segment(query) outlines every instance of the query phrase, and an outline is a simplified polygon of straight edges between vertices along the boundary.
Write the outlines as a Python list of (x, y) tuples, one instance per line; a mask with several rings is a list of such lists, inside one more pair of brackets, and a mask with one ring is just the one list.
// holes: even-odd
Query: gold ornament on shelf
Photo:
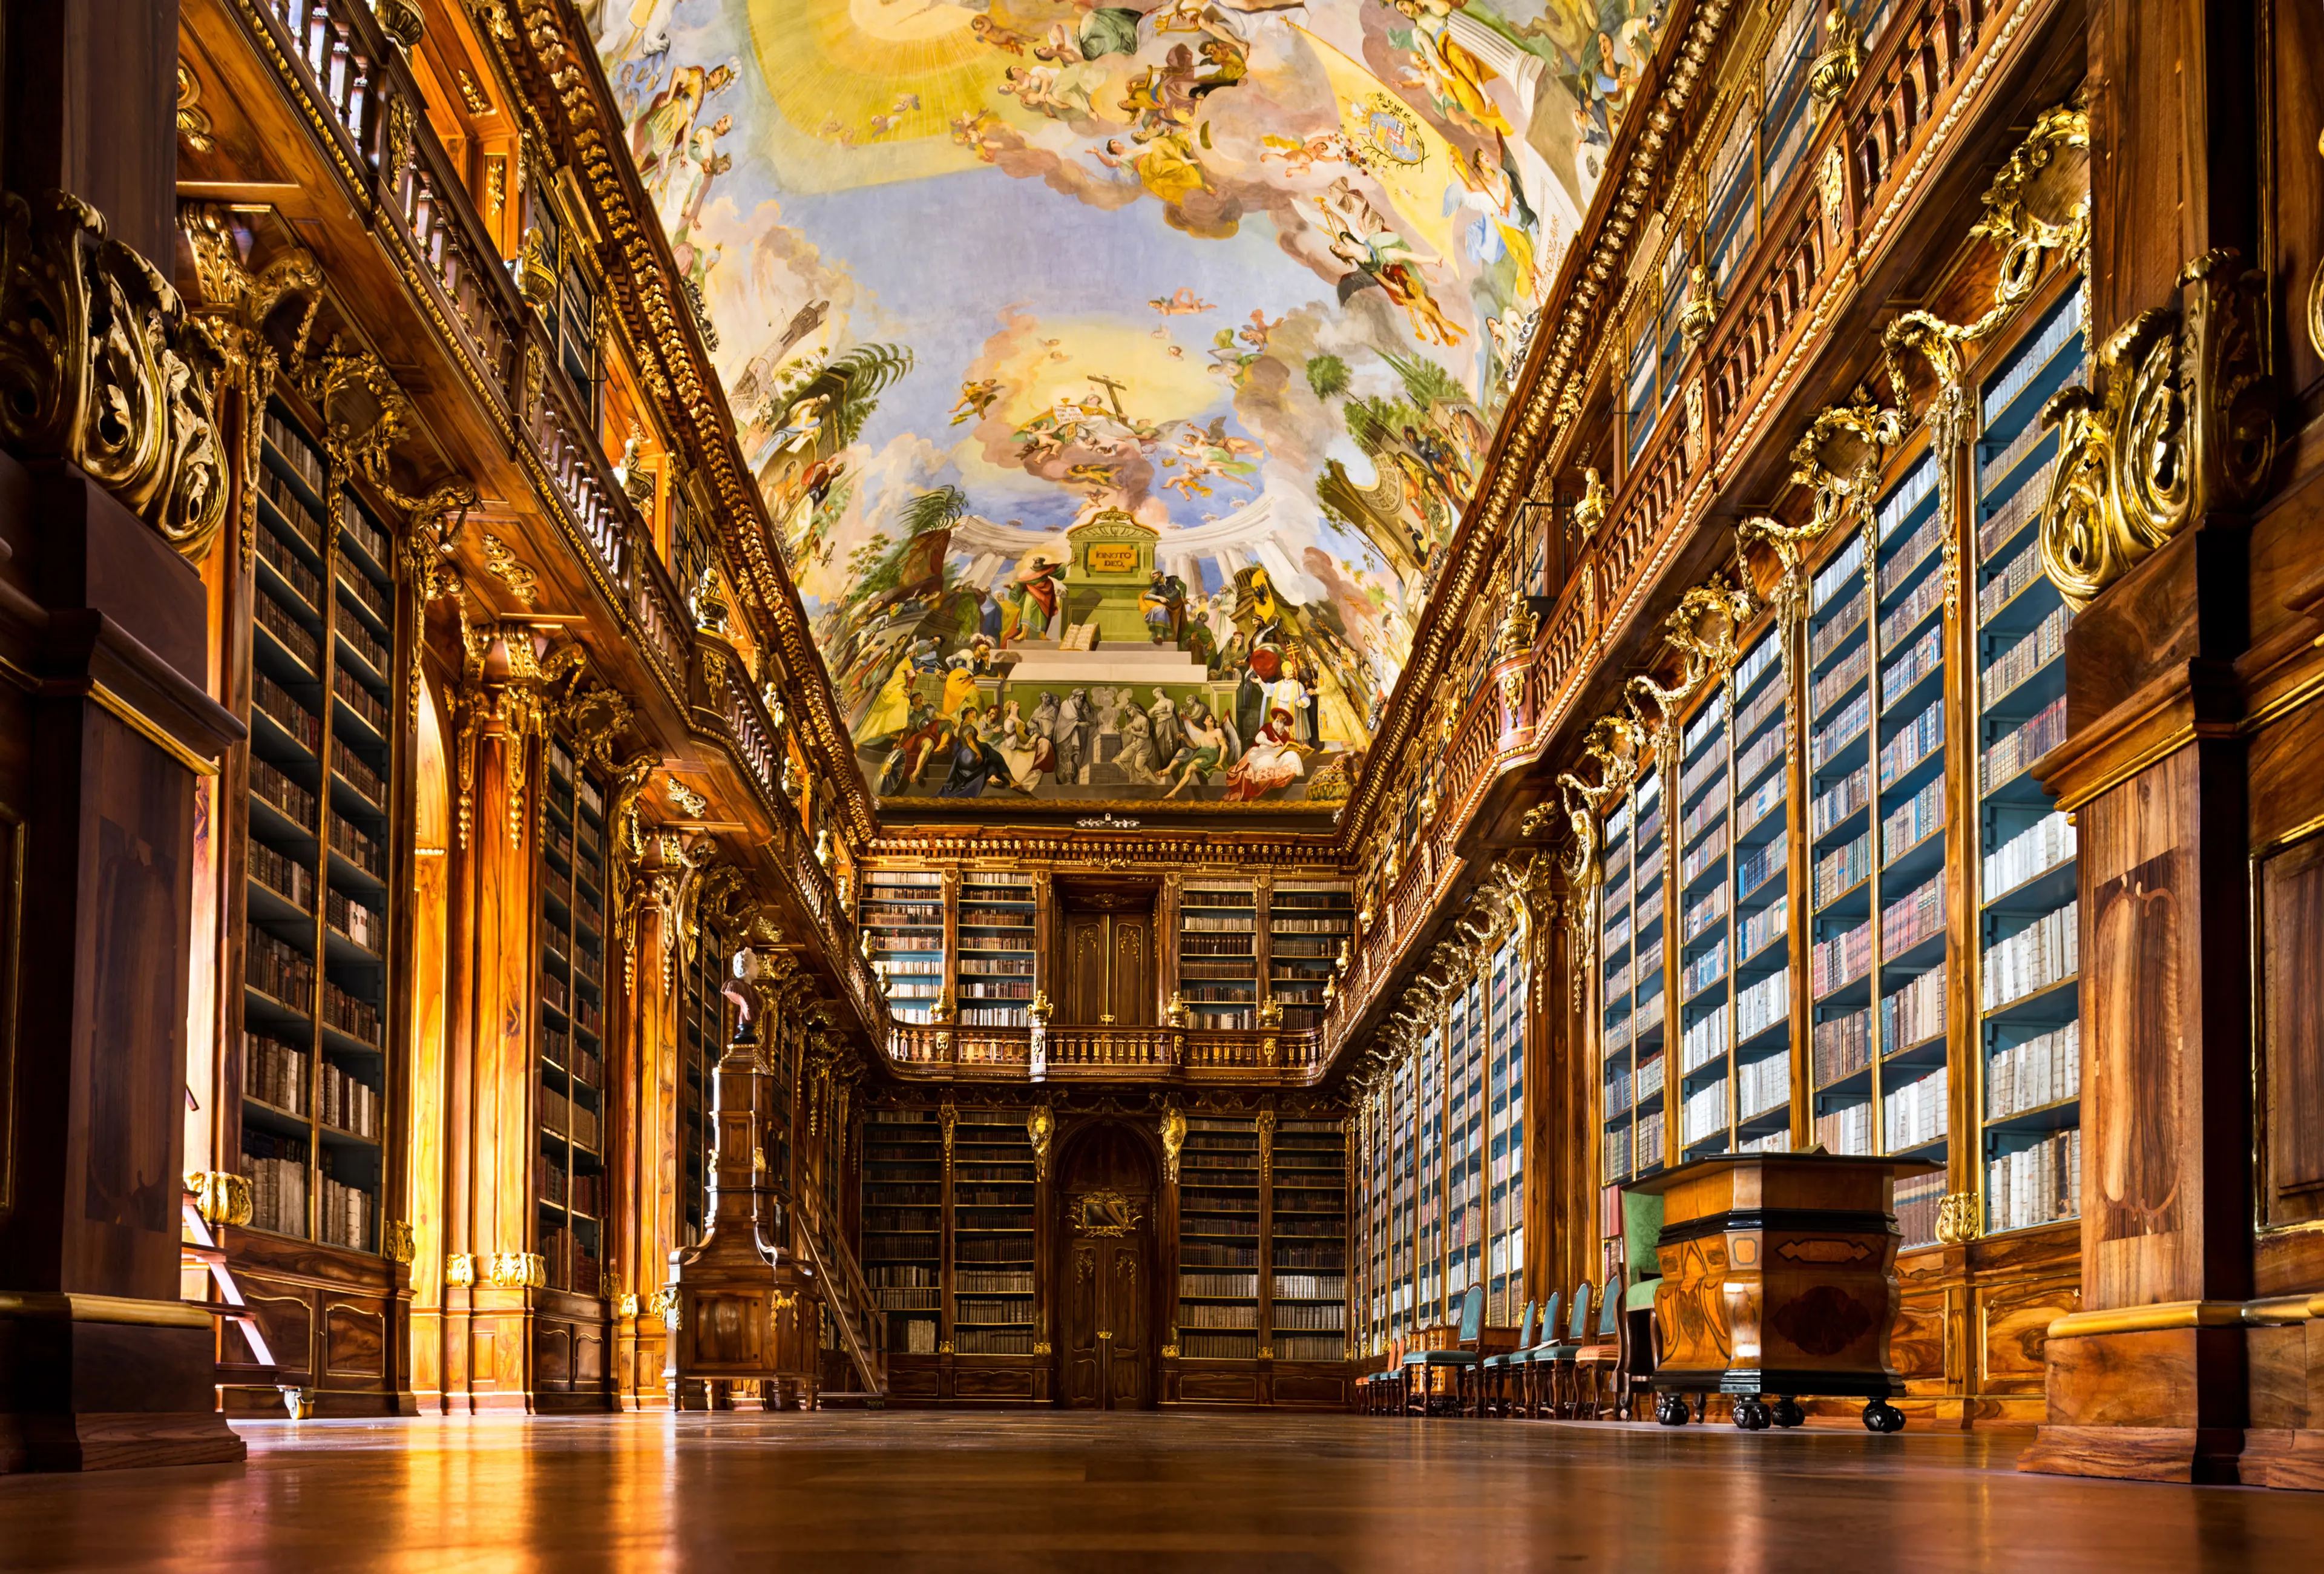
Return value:
[(1825, 18), (1826, 48), (1814, 59), (1810, 69), (1809, 87), (1819, 122), (1842, 99), (1860, 71), (1865, 59), (1860, 30), (1842, 5), (1833, 4)]
[(1688, 345), (1698, 347), (1707, 340), (1715, 325), (1721, 305), (1711, 270), (1706, 264), (1697, 264), (1690, 269), (1688, 292), (1681, 316), (1681, 328)]
[(1935, 1226), (1936, 1239), (1941, 1244), (1949, 1245), (1963, 1245), (1981, 1237), (1984, 1233), (1977, 1195), (1973, 1190), (1945, 1194), (1940, 1199)]
[(204, 1221), (213, 1227), (247, 1225), (254, 1214), (254, 1201), (249, 1180), (236, 1172), (213, 1171), (188, 1171), (183, 1178), (185, 1190), (195, 1194), (197, 1209)]
[(1047, 1105), (1036, 1105), (1031, 1107), (1027, 1116), (1028, 1135), (1034, 1153), (1037, 1183), (1046, 1178), (1055, 1125), (1054, 1114)]
[(413, 1226), (408, 1220), (388, 1219), (383, 1222), (382, 1229), (382, 1254), (390, 1261), (408, 1266), (413, 1262), (416, 1255), (416, 1242)]
[(544, 1257), (533, 1252), (493, 1253), (485, 1261), (486, 1278), (492, 1287), (504, 1289), (528, 1288), (534, 1289), (545, 1288), (547, 1283), (547, 1264)]
[(1160, 1119), (1159, 1131), (1164, 1160), (1164, 1179), (1167, 1184), (1176, 1184), (1179, 1178), (1181, 1155), (1187, 1129), (1186, 1118), (1182, 1111), (1175, 1104), (1166, 1105)]
[(477, 1282), (475, 1256), (468, 1254), (450, 1254), (445, 1259), (443, 1280), (447, 1287), (472, 1287)]

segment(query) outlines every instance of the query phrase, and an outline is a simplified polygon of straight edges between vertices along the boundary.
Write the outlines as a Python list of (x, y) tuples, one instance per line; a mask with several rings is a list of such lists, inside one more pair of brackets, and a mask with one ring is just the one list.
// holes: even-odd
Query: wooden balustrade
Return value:
[[(1181, 1083), (1207, 1081), (1266, 1086), (1303, 1087), (1315, 1082), (1328, 1061), (1323, 1034), (1314, 1030), (1276, 1032), (1072, 1024), (1041, 1029), (1044, 1079)], [(957, 1027), (943, 1023), (891, 1023), (886, 1039), (890, 1062), (899, 1073), (946, 1079), (1013, 1081), (1032, 1079), (1034, 1029)]]
[(1859, 215), (1871, 213), (1886, 195), (1883, 190), (1906, 165), (1946, 92), (1960, 77), (2002, 8), (1982, 0), (1941, 0), (1891, 22), (1892, 36), (1883, 39), (1874, 64), (1877, 83), (1849, 119), (1852, 158), (1858, 181)]
[(1713, 431), (1723, 433), (1748, 403), (1763, 372), (1771, 366), (1823, 276), (1827, 234), (1821, 208), (1803, 203), (1749, 292), (1724, 314), (1716, 332), (1710, 361), (1708, 401)]

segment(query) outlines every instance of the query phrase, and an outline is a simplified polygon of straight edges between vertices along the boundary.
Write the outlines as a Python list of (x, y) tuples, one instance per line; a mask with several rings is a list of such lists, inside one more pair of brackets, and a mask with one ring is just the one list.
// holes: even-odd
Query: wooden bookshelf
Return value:
[(707, 1117), (711, 1098), (711, 1076), (726, 1043), (729, 1011), (723, 991), (725, 977), (725, 959), (714, 951), (707, 928), (681, 972), (682, 993), (678, 1004), (678, 1164), (680, 1236), (684, 1245), (698, 1243), (707, 1217), (709, 1129)]
[(936, 1357), (938, 1349), (944, 1286), (945, 1158), (936, 1109), (886, 1107), (868, 1117), (862, 1137), (861, 1255), (866, 1279), (888, 1320), (888, 1348), (892, 1358)]
[(392, 825), (392, 688), (397, 591), (387, 532), (354, 494), (331, 484), (322, 451), (280, 401), (265, 411), (261, 443), (250, 673), (249, 791), (245, 798), (241, 1168), (254, 1187), (254, 1229), (369, 1255), (379, 1252), (389, 1085), (385, 1035), (390, 894), (387, 854), (400, 828)]
[(890, 1011), (898, 1021), (925, 1023), (937, 1019), (945, 993), (945, 877), (938, 871), (879, 871), (866, 874), (858, 903), (858, 922), (870, 940), (872, 964), (885, 983)]
[(594, 1297), (600, 1293), (604, 1247), (605, 1088), (604, 898), (606, 855), (603, 788), (577, 770), (571, 750), (554, 736), (545, 745), (538, 877), (540, 900), (540, 1118), (537, 1123), (539, 1239), (550, 1288)]
[(1278, 1120), (1272, 1137), (1268, 1241), (1268, 1351), (1277, 1365), (1274, 1386), (1279, 1403), (1291, 1378), (1283, 1369), (1284, 1363), (1340, 1363), (1348, 1355), (1348, 1208), (1346, 1132), (1339, 1121)]
[(1029, 1009), (1035, 990), (1038, 922), (1033, 876), (1028, 874), (980, 872), (964, 875), (958, 890), (953, 979), (956, 1019), (963, 1026), (1021, 1027), (1029, 1025)]
[(1233, 1116), (1190, 1116), (1180, 1158), (1178, 1197), (1178, 1279), (1174, 1341), (1183, 1361), (1252, 1361), (1259, 1356), (1262, 1225), (1260, 1134), (1255, 1118)]
[(948, 1286), (952, 1351), (962, 1359), (982, 1356), (1032, 1357), (1039, 1337), (1037, 1316), (1038, 1169), (1022, 1111), (960, 1111), (954, 1129), (949, 1210), (951, 1270)]
[(1206, 882), (1187, 884), (1179, 893), (1177, 937), (1178, 971), (1176, 989), (1192, 1027), (1209, 1030), (1250, 1029), (1258, 1026), (1260, 968), (1257, 895), (1251, 884)]
[(1277, 881), (1268, 893), (1267, 928), (1268, 995), (1283, 1008), (1282, 1027), (1297, 1032), (1322, 1025), (1325, 983), (1333, 977), (1342, 946), (1352, 940), (1354, 907), (1350, 888), (1341, 884)]

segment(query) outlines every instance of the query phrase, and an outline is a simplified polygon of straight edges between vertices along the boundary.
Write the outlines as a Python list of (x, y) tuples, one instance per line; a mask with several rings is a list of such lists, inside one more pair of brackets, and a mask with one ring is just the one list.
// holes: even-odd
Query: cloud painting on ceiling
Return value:
[(1659, 18), (1646, 0), (597, 0), (590, 16), (641, 174), (684, 273), (872, 788), (883, 801), (1325, 802), (1346, 797), (1480, 467), (1543, 295), (1589, 201)]

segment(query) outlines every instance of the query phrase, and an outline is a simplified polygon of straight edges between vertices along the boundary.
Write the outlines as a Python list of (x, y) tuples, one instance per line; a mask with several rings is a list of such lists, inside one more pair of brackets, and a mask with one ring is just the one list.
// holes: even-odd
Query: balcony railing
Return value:
[(1323, 1037), (1314, 1030), (1266, 1032), (1074, 1024), (1035, 1029), (896, 1023), (889, 1029), (890, 1062), (902, 1074), (936, 1079), (1022, 1081), (1032, 1079), (1036, 1036), (1042, 1047), (1041, 1069), (1044, 1079), (1233, 1083), (1297, 1087), (1314, 1083), (1323, 1067)]

